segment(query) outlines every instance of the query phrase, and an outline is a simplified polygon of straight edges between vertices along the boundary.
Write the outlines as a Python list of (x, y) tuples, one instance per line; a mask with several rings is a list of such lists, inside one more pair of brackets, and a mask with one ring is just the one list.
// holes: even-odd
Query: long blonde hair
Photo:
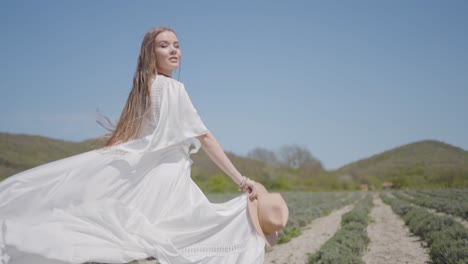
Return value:
[(133, 80), (133, 86), (131, 90), (118, 122), (113, 131), (104, 136), (107, 140), (104, 147), (109, 147), (116, 144), (123, 143), (129, 140), (137, 138), (141, 134), (143, 117), (149, 112), (151, 103), (150, 96), (150, 88), (151, 82), (156, 75), (158, 74), (156, 65), (155, 39), (159, 33), (167, 31), (175, 32), (170, 28), (162, 26), (158, 26), (148, 31), (143, 39), (139, 56), (138, 55), (137, 65)]

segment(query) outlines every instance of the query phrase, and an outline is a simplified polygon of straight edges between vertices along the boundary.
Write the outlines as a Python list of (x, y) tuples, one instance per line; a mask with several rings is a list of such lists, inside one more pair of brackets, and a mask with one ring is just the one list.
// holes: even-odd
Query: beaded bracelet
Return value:
[(251, 180), (245, 176), (242, 176), (243, 178), (241, 182), (238, 186), (238, 190), (241, 191), (243, 191), (244, 186), (245, 187), (247, 180)]

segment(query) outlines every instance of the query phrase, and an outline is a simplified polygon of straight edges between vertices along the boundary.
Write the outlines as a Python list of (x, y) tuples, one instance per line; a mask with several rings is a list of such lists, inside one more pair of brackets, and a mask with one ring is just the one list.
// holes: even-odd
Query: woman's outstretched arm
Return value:
[[(216, 165), (228, 175), (229, 175), (234, 182), (238, 185), (242, 182), (242, 175), (235, 167), (229, 159), (212, 133), (209, 132), (200, 136), (195, 137), (200, 141), (202, 148)], [(249, 192), (251, 197), (256, 197), (256, 191), (254, 187), (254, 181), (248, 180), (246, 185), (250, 188)]]

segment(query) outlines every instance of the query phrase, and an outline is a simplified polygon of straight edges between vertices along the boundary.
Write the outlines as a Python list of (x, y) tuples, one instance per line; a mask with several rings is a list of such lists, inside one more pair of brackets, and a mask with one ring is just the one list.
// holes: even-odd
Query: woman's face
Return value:
[(158, 73), (161, 73), (168, 76), (171, 76), (173, 70), (174, 70), (179, 66), (181, 58), (181, 53), (177, 37), (174, 32), (168, 31), (163, 31), (157, 35), (155, 40), (156, 46), (156, 65)]

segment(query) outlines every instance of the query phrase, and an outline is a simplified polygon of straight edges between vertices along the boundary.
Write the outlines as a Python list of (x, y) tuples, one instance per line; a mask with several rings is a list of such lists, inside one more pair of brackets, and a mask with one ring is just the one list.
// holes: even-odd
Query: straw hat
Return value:
[(257, 182), (256, 181), (257, 193), (257, 198), (252, 198), (248, 197), (248, 209), (249, 215), (254, 227), (259, 235), (261, 235), (264, 239), (268, 248), (270, 248), (277, 243), (278, 237), (277, 231), (286, 226), (289, 214), (289, 210), (285, 201), (282, 197), (280, 193), (269, 193), (263, 185)]

